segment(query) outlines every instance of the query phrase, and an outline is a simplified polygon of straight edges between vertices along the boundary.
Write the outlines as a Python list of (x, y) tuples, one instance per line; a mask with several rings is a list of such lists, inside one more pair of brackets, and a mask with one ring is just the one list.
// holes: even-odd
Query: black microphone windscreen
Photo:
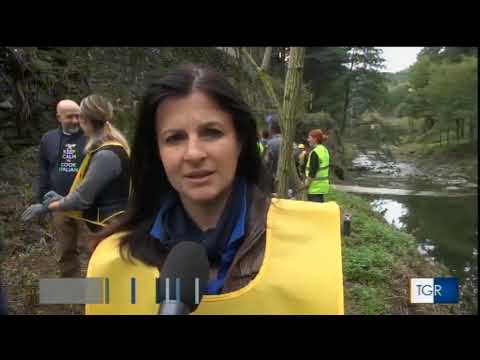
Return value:
[(157, 302), (161, 303), (167, 300), (174, 301), (179, 301), (189, 307), (191, 312), (195, 311), (203, 296), (206, 292), (209, 275), (209, 263), (204, 246), (194, 242), (184, 241), (179, 243), (171, 250), (166, 259), (161, 270), (160, 277), (157, 282)]

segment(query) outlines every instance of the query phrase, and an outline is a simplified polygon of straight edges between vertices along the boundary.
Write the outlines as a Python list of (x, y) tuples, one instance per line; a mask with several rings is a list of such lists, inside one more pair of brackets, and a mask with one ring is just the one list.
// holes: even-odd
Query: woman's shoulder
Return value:
[[(109, 279), (110, 284), (118, 290), (129, 286), (131, 278), (138, 279), (139, 283), (144, 283), (159, 276), (159, 272), (158, 268), (146, 264), (128, 255), (127, 248), (120, 246), (121, 240), (126, 233), (116, 233), (106, 238), (101, 242), (98, 245), (91, 257), (88, 265), (87, 274), (87, 278), (100, 278)], [(116, 292), (112, 289), (112, 295)]]
[(115, 151), (114, 147), (107, 146), (99, 149), (93, 153), (92, 158), (93, 159), (98, 159), (109, 160), (116, 159), (119, 157)]
[(122, 232), (115, 233), (107, 237), (98, 243), (90, 259), (90, 264), (104, 265), (107, 264), (110, 266), (116, 265), (141, 266), (146, 266), (143, 262), (131, 256), (128, 244), (122, 245), (122, 239), (130, 233), (124, 231)]
[(115, 152), (115, 150), (107, 148), (101, 148), (92, 155), (91, 163), (97, 166), (102, 169), (121, 169), (121, 156)]
[(92, 259), (95, 256), (107, 257), (110, 259), (121, 258), (121, 253), (120, 255), (121, 248), (120, 246), (122, 238), (128, 233), (126, 232), (119, 232), (111, 235), (100, 241), (96, 247), (92, 255)]

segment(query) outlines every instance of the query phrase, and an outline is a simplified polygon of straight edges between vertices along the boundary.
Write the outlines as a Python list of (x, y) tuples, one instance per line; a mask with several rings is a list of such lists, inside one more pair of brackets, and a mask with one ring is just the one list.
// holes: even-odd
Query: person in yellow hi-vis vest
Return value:
[(299, 157), (299, 166), (300, 178), (303, 182), (305, 178), (306, 163), (307, 165), (308, 156), (310, 149), (308, 143), (306, 144), (308, 145), (302, 144), (300, 144), (304, 146), (303, 147), (301, 150)]
[(344, 314), (339, 207), (334, 203), (318, 204), (294, 200), (272, 199), (262, 174), (265, 170), (258, 151), (256, 122), (249, 107), (225, 78), (216, 71), (202, 65), (186, 65), (170, 71), (162, 77), (151, 79), (140, 105), (131, 158), (132, 180), (132, 195), (126, 215), (105, 229), (90, 259), (87, 277), (105, 279), (103, 304), (86, 304), (86, 314), (157, 314), (160, 306), (156, 301), (156, 282), (169, 251), (182, 241), (191, 241), (204, 245), (211, 271), (206, 293), (194, 314)]
[(64, 197), (52, 191), (44, 195), (43, 204), (51, 211), (62, 211), (68, 216), (85, 221), (91, 231), (96, 232), (100, 230), (110, 221), (123, 213), (127, 205), (130, 190), (129, 145), (122, 133), (111, 124), (113, 120), (113, 105), (105, 98), (99, 95), (91, 95), (82, 100), (80, 107), (80, 125), (88, 139), (85, 149), (85, 156), (68, 194)]
[(257, 141), (257, 149), (261, 157), (263, 156), (265, 149), (264, 145), (259, 141), (258, 143)]
[(309, 201), (318, 202), (324, 202), (324, 195), (328, 193), (330, 188), (329, 181), (329, 177), (330, 157), (328, 149), (322, 144), (327, 140), (327, 135), (323, 133), (320, 129), (310, 130), (308, 138), (309, 145), (312, 149), (309, 154), (305, 170), (305, 182), (308, 187), (307, 197)]

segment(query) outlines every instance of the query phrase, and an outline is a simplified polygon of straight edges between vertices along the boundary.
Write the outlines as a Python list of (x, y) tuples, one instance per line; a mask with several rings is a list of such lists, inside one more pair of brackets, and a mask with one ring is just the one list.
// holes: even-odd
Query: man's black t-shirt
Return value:
[(81, 130), (76, 133), (71, 135), (66, 135), (60, 128), (47, 132), (43, 137), (40, 144), (39, 167), (40, 174), (38, 192), (38, 200), (41, 201), (45, 193), (52, 190), (63, 196), (67, 195), (84, 157), (84, 149), (86, 142), (85, 136)]

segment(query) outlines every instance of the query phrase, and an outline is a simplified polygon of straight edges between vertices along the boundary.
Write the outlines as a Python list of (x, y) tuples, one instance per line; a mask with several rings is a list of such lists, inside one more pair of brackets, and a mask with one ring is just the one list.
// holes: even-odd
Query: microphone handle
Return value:
[(160, 307), (159, 314), (160, 315), (189, 315), (190, 311), (189, 307), (181, 302), (176, 301), (174, 302), (169, 303), (165, 302), (162, 302)]

